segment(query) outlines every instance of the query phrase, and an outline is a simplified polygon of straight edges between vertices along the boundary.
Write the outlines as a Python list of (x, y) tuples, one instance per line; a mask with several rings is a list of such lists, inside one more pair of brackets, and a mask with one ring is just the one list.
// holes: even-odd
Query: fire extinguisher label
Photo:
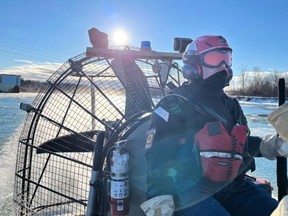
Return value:
[(127, 198), (129, 194), (129, 189), (128, 185), (129, 183), (128, 178), (127, 180), (119, 181), (117, 181), (111, 180), (111, 197), (114, 198)]
[(124, 204), (123, 200), (117, 200), (117, 211), (123, 211), (124, 209)]

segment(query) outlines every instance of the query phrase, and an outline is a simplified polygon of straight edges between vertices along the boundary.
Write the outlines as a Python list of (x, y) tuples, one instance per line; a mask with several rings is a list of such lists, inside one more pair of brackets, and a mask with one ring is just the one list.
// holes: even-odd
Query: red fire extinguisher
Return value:
[(115, 143), (115, 147), (112, 154), (111, 161), (111, 180), (110, 184), (111, 208), (111, 216), (124, 216), (128, 215), (129, 211), (129, 154), (125, 148), (126, 140), (122, 140)]

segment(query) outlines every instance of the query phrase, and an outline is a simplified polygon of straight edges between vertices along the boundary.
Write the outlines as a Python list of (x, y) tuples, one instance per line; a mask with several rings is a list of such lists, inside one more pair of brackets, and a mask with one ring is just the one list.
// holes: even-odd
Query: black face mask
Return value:
[(224, 87), (227, 86), (228, 79), (227, 76), (227, 72), (224, 70), (223, 70), (211, 76), (204, 80), (200, 80), (202, 81), (198, 84), (205, 88), (217, 91), (222, 90), (223, 90)]

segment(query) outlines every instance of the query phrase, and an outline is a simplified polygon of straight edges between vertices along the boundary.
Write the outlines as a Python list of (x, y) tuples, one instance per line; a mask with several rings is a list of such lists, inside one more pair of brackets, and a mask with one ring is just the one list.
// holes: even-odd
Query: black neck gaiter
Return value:
[(227, 76), (226, 71), (223, 70), (211, 76), (204, 80), (200, 80), (202, 81), (198, 84), (202, 85), (203, 88), (205, 88), (218, 91), (221, 90), (223, 90), (227, 83)]
[(223, 89), (226, 85), (227, 81), (227, 76), (226, 71), (222, 71), (204, 80), (200, 80), (191, 84), (191, 90), (190, 100), (197, 105), (203, 108), (208, 115), (217, 116), (216, 119), (224, 123), (229, 132), (234, 124), (234, 119), (226, 106), (227, 95), (225, 94)]

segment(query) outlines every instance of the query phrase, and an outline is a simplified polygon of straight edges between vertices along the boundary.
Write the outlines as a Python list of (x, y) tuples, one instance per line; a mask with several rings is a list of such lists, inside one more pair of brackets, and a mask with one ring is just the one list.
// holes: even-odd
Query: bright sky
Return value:
[(287, 14), (288, 0), (180, 0), (176, 1), (170, 0), (83, 0), (25, 0), (2, 0), (0, 4), (0, 73), (8, 73), (19, 74), (26, 78), (45, 79), (68, 59), (84, 52), (90, 45), (88, 34), (90, 28), (95, 27), (104, 32), (108, 33), (110, 40), (110, 45), (116, 45), (113, 40), (115, 30), (121, 30), (127, 33), (128, 44), (139, 47), (142, 40), (150, 40), (154, 51), (173, 52), (173, 37), (186, 37), (193, 38), (205, 34), (219, 34), (225, 37), (233, 49), (233, 68), (235, 75), (239, 74), (241, 66), (247, 66), (247, 69), (252, 71), (255, 66), (260, 67), (261, 71), (276, 70), (280, 72), (288, 71), (287, 55), (288, 49), (288, 18)]

